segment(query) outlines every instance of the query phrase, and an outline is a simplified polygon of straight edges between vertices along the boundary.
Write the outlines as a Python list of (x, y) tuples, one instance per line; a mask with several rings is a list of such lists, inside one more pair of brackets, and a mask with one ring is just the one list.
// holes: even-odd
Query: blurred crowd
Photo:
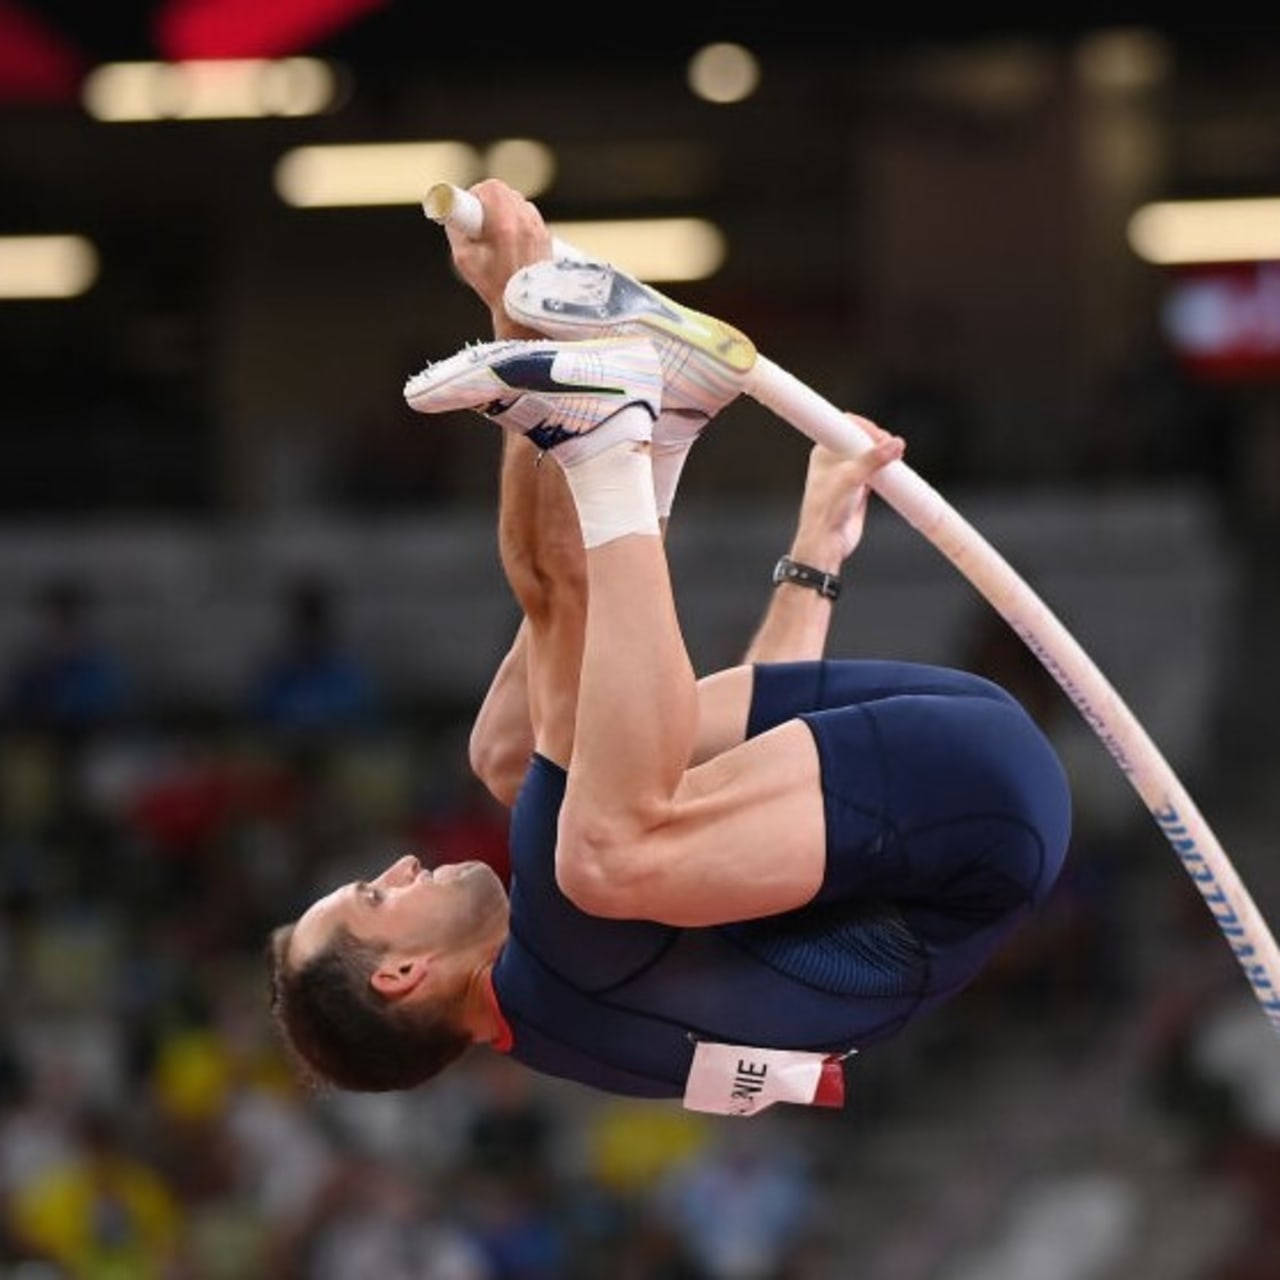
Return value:
[[(1276, 1280), (1280, 1275), (1280, 1076), (1276, 1038), (1202, 901), (1081, 717), (994, 612), (940, 611), (969, 589), (952, 575), (930, 595), (882, 569), (881, 595), (917, 600), (895, 635), (1009, 687), (1056, 743), (1072, 781), (1076, 820), (1066, 869), (1051, 898), (964, 994), (900, 1037), (850, 1061), (844, 1111), (779, 1108), (747, 1123), (598, 1095), (479, 1051), (413, 1094), (361, 1096), (317, 1090), (300, 1078), (270, 1023), (264, 941), (317, 895), (411, 851), (431, 865), (475, 856), (507, 877), (506, 815), (468, 773), (466, 709), (512, 614), (491, 547), (498, 433), (427, 426), (402, 403), (402, 378), (486, 324), (415, 209), (299, 211), (275, 201), (268, 174), (290, 142), (484, 135), (488, 166), (515, 103), (521, 137), (558, 139), (549, 215), (705, 213), (729, 230), (724, 269), (675, 288), (697, 308), (731, 317), (809, 384), (907, 438), (909, 463), (968, 515), (968, 499), (1017, 492), (1019, 527), (1045, 531), (1057, 584), (1097, 586), (1064, 602), (1068, 626), (1146, 670), (1149, 723), (1279, 929), (1276, 636), (1280, 634), (1280, 295), (1269, 267), (1236, 315), (1198, 318), (1269, 334), (1266, 361), (1213, 372), (1176, 351), (1161, 315), (1181, 274), (1137, 260), (1123, 238), (1128, 214), (1152, 197), (1267, 194), (1278, 170), (1275, 25), (1178, 24), (1093, 32), (1070, 21), (902, 23), (771, 21), (765, 92), (733, 114), (678, 93), (673, 74), (706, 13), (630, 22), (626, 58), (606, 41), (612, 111), (566, 113), (593, 27), (440, 42), (436, 10), (396, 3), (42, 5), (0, 0), (3, 155), (12, 232), (84, 230), (98, 245), (100, 280), (76, 302), (22, 301), (0, 313), (6, 457), (0, 471), (0, 698), (0, 1280)], [(100, 124), (75, 105), (75, 85), (92, 62), (160, 50), (143, 28), (164, 9), (215, 29), (345, 11), (397, 20), (313, 45), (343, 62), (344, 104), (317, 119)], [(759, 611), (772, 559), (743, 566), (743, 514), (763, 541), (797, 497), (805, 443), (745, 396), (695, 451), (681, 496), (710, 513), (691, 651), (736, 656)], [(1195, 498), (1155, 530), (1099, 518), (1174, 491)], [(1057, 528), (1132, 541), (1105, 566)], [(24, 96), (43, 71), (67, 82), (46, 105)], [(1060, 495), (1079, 498), (1074, 526), (1051, 521)], [(464, 627), (437, 626), (443, 601)]]
[(280, 642), (245, 679), (244, 703), (217, 726), (136, 715), (129, 662), (97, 638), (91, 597), (77, 583), (56, 581), (35, 602), (31, 642), (9, 674), (6, 726), (0, 744), (3, 1018), (0, 1022), (0, 1258), (23, 1280), (297, 1277), (318, 1280), (487, 1280), (500, 1277), (774, 1277), (814, 1275), (833, 1204), (816, 1190), (821, 1162), (833, 1158), (840, 1119), (806, 1137), (784, 1118), (724, 1131), (680, 1110), (584, 1096), (480, 1051), (448, 1078), (416, 1094), (377, 1099), (312, 1093), (298, 1080), (269, 1023), (261, 949), (271, 927), (293, 916), (315, 892), (414, 848), (432, 862), (480, 856), (506, 876), (505, 815), (465, 772), (466, 723), (399, 720), (378, 705), (375, 677), (343, 647), (323, 584), (301, 582), (283, 600)]
[(812, 1217), (809, 1155), (784, 1141), (764, 1143), (765, 1129), (722, 1147), (699, 1119), (663, 1108), (582, 1102), (495, 1056), (479, 1054), (432, 1090), (375, 1099), (313, 1093), (298, 1080), (269, 1023), (262, 947), (268, 929), (295, 914), (315, 891), (412, 847), (435, 861), (481, 856), (506, 876), (505, 816), (465, 773), (465, 724), (402, 724), (375, 712), (366, 675), (345, 658), (317, 651), (314, 593), (297, 596), (288, 613), (304, 629), (247, 684), (246, 705), (219, 728), (142, 725), (129, 716), (126, 664), (94, 643), (80, 604), (62, 587), (49, 595), (46, 641), (12, 673), (9, 727), (1, 739), (4, 1020), (0, 1021), (0, 1256), (14, 1277), (283, 1277), (478, 1280), (489, 1277), (775, 1275), (803, 1252)]
[[(849, 1151), (910, 1121), (922, 1090), (1000, 1056), (1013, 1026), (1051, 1028), (1050, 1052), (1070, 1064), (1134, 1014), (1137, 980), (1122, 939), (1125, 907), (1146, 890), (1123, 868), (1112, 838), (1081, 815), (1070, 868), (1050, 904), (953, 1011), (943, 1011), (903, 1054), (855, 1064), (851, 1106), (845, 1114), (786, 1112), (747, 1123), (710, 1122), (674, 1107), (614, 1100), (538, 1078), (484, 1050), (418, 1093), (371, 1098), (312, 1091), (298, 1080), (269, 1023), (261, 952), (265, 935), (322, 890), (412, 848), (433, 862), (481, 856), (506, 876), (505, 815), (465, 772), (466, 723), (397, 716), (378, 704), (375, 675), (344, 649), (324, 586), (301, 582), (282, 602), (281, 642), (246, 676), (244, 702), (216, 726), (133, 714), (129, 663), (95, 637), (91, 599), (73, 583), (56, 582), (38, 599), (31, 647), (12, 669), (0, 759), (3, 1013), (0, 1036), (0, 1275), (23, 1280), (253, 1280), (536, 1280), (598, 1276), (691, 1280), (794, 1280), (848, 1274), (850, 1201), (866, 1194)], [(1276, 1246), (1280, 1105), (1273, 1080), (1249, 1072), (1249, 1037), (1269, 1033), (1253, 1009), (1207, 1021), (1184, 985), (1146, 1015), (1138, 1073), (1152, 1104), (1197, 1135), (1193, 1165), (1220, 1170), (1258, 1201), (1228, 1280), (1260, 1280)], [(1010, 685), (1050, 728), (1069, 710), (1036, 666), (983, 630), (967, 662)], [(981, 1091), (963, 1110), (981, 1116)]]
[[(322, 578), (306, 577), (281, 592), (277, 642), (244, 672), (240, 702), (213, 719), (141, 703), (142, 671), (98, 634), (91, 588), (68, 577), (47, 582), (33, 600), (28, 640), (5, 675), (0, 761), (0, 1273), (4, 1280), (677, 1280), (814, 1280), (860, 1273), (882, 1280), (1087, 1280), (1131, 1248), (1151, 1152), (1167, 1153), (1158, 1175), (1200, 1205), (1218, 1204), (1199, 1236), (1206, 1260), (1197, 1269), (1128, 1271), (1161, 1280), (1268, 1280), (1280, 1255), (1280, 1091), (1267, 1027), (1198, 899), (1170, 865), (1147, 875), (1128, 846), (1146, 819), (1136, 804), (1125, 823), (1094, 812), (1082, 781), (1069, 866), (1050, 902), (963, 998), (897, 1044), (850, 1064), (850, 1106), (840, 1114), (786, 1110), (748, 1123), (709, 1121), (670, 1105), (640, 1105), (539, 1078), (481, 1050), (432, 1086), (407, 1095), (364, 1097), (314, 1091), (300, 1081), (270, 1025), (262, 950), (267, 933), (323, 891), (412, 849), (431, 864), (479, 856), (507, 876), (506, 817), (466, 771), (467, 725), (452, 708), (396, 708), (381, 694), (379, 673), (344, 641), (341, 598)], [(1009, 686), (1054, 738), (1076, 713), (994, 614), (955, 661)], [(894, 421), (910, 416), (916, 448), (944, 479), (965, 470), (942, 446), (963, 436), (960, 403), (922, 385), (885, 390)], [(1065, 1172), (1017, 1218), (1018, 1170)], [(1033, 1123), (1001, 1113), (1013, 1081), (1038, 1080)], [(1120, 1153), (1083, 1138), (1087, 1115), (1138, 1141)], [(1276, 506), (1265, 468), (1251, 509), (1264, 533)], [(1093, 1227), (1063, 1231), (1073, 1212)]]

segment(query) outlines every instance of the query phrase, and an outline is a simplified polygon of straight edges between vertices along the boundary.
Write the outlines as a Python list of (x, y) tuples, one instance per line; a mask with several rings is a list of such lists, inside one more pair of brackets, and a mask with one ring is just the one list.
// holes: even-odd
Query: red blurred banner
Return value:
[(42, 19), (9, 0), (0, 0), (0, 101), (55, 102), (75, 100), (86, 61), (74, 46)]
[(1162, 324), (1165, 335), (1184, 366), (1194, 375), (1217, 380), (1280, 380), (1280, 262), (1262, 262), (1188, 268), (1173, 273), (1162, 307)]
[(170, 0), (158, 9), (152, 26), (156, 48), (168, 60), (245, 57), (275, 57), (303, 51), (368, 13), (386, 6), (388, 0)]

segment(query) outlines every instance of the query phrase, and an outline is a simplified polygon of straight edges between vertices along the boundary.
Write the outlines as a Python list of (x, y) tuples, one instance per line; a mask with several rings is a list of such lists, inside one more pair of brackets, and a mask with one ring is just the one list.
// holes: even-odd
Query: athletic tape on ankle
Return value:
[(578, 514), (585, 547), (589, 549), (629, 534), (658, 534), (659, 528), (655, 503), (653, 474), (647, 445), (623, 440), (600, 454), (564, 469)]

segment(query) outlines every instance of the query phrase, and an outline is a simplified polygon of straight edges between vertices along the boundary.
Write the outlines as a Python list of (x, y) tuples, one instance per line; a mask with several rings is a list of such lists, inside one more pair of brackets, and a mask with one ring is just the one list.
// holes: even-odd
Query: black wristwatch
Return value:
[(823, 597), (833, 601), (838, 598), (841, 588), (841, 581), (839, 577), (803, 563), (795, 561), (785, 554), (777, 562), (774, 568), (772, 580), (775, 586), (784, 583), (789, 583), (810, 587), (817, 591)]

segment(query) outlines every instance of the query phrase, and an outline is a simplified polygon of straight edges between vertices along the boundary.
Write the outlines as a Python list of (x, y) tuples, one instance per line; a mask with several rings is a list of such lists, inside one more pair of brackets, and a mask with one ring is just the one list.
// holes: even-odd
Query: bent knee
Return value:
[(622, 919), (634, 914), (633, 906), (641, 876), (638, 871), (639, 862), (635, 855), (638, 837), (636, 832), (623, 823), (581, 814), (567, 803), (560, 815), (555, 856), (555, 875), (558, 888), (579, 909), (591, 915)]
[(507, 808), (512, 807), (519, 792), (528, 764), (528, 752), (522, 745), (507, 739), (498, 738), (489, 733), (473, 731), (469, 742), (468, 757), (471, 771), (501, 805)]

